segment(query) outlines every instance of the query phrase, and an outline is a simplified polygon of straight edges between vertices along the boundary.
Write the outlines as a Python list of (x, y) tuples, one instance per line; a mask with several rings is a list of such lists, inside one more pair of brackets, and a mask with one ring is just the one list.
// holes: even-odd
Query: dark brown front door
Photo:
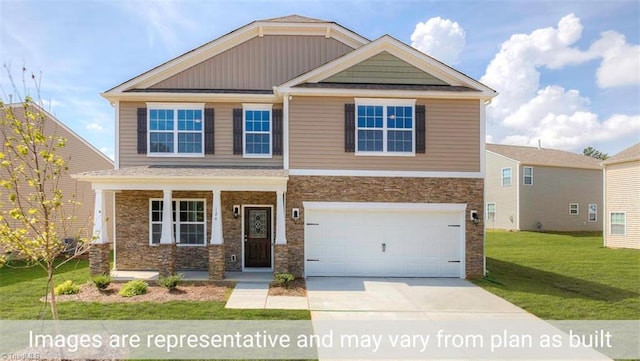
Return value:
[(244, 210), (244, 237), (245, 245), (244, 249), (245, 267), (271, 267), (271, 208), (267, 207), (246, 207)]

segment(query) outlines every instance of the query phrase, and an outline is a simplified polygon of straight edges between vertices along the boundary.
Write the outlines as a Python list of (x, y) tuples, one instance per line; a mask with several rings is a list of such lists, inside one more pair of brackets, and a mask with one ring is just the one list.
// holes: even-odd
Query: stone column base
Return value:
[(208, 261), (209, 279), (214, 280), (221, 280), (224, 278), (225, 266), (225, 262), (224, 245), (220, 244), (208, 244)]
[(173, 275), (176, 273), (176, 258), (177, 248), (176, 244), (159, 244), (158, 261), (159, 268), (158, 271), (160, 277), (165, 277)]
[(288, 244), (275, 244), (274, 247), (274, 273), (288, 273), (289, 271)]
[(89, 264), (90, 272), (91, 276), (102, 274), (109, 274), (111, 269), (110, 264), (110, 243), (95, 243), (90, 246), (89, 251)]

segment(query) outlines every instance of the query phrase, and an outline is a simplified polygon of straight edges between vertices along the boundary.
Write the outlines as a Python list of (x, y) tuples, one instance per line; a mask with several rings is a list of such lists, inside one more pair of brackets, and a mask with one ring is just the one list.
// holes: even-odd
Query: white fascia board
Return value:
[(256, 22), (255, 24), (259, 29), (259, 36), (270, 35), (295, 35), (318, 36), (333, 38), (352, 48), (356, 49), (371, 41), (335, 23), (324, 22), (314, 23), (290, 23)]
[(484, 100), (489, 99), (495, 95), (483, 92), (462, 92), (440, 91), (395, 90), (383, 89), (351, 89), (329, 88), (296, 88), (298, 87), (287, 88), (283, 87), (278, 89), (278, 94), (282, 94), (286, 93), (292, 96), (315, 96), (338, 97), (360, 97), (383, 98), (419, 98), (423, 99), (427, 98), (436, 99), (480, 99)]
[(489, 150), (485, 148), (486, 152), (487, 152), (505, 159), (513, 162), (517, 164), (519, 164), (519, 161), (515, 159), (508, 157), (499, 153), (494, 152)]
[(303, 206), (305, 210), (349, 210), (388, 211), (417, 211), (440, 212), (464, 212), (467, 207), (467, 203), (405, 203), (383, 202), (315, 202), (303, 201)]
[(288, 177), (221, 177), (217, 178), (207, 177), (198, 178), (182, 177), (141, 178), (125, 177), (127, 178), (92, 177), (74, 176), (78, 180), (91, 182), (94, 190), (157, 190), (170, 189), (176, 191), (209, 191), (213, 190), (228, 191), (286, 191)]
[(229, 93), (178, 93), (156, 92), (127, 92), (117, 94), (101, 93), (102, 96), (111, 101), (133, 101), (156, 102), (203, 102), (207, 103), (222, 102), (253, 102), (270, 103), (277, 102), (281, 99), (273, 94), (251, 94)]
[(391, 177), (396, 178), (400, 177), (405, 178), (483, 178), (483, 171), (473, 172), (448, 172), (426, 171), (395, 171), (373, 170), (348, 170), (314, 169), (289, 169), (289, 176), (339, 176), (362, 177)]

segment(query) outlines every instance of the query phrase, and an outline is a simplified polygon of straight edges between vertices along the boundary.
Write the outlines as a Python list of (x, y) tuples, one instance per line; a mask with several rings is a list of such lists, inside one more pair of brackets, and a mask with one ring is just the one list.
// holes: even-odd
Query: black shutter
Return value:
[(205, 154), (215, 154), (215, 145), (214, 130), (215, 126), (214, 121), (214, 108), (205, 108), (204, 113), (204, 136), (205, 150)]
[(147, 154), (147, 108), (137, 108), (137, 133), (138, 137), (137, 142), (137, 150), (138, 154)]
[(355, 104), (345, 104), (345, 152), (351, 152), (351, 153), (355, 152)]
[(415, 153), (425, 153), (426, 151), (425, 139), (426, 135), (425, 117), (426, 111), (424, 105), (416, 105), (415, 108), (416, 119), (415, 142)]
[(272, 151), (273, 155), (282, 155), (283, 151), (283, 109), (274, 109), (272, 112), (273, 119), (272, 124), (273, 122), (273, 147)]
[(233, 109), (233, 154), (238, 155), (243, 155), (243, 143), (242, 139), (243, 133), (242, 121), (243, 119), (242, 112), (242, 108)]

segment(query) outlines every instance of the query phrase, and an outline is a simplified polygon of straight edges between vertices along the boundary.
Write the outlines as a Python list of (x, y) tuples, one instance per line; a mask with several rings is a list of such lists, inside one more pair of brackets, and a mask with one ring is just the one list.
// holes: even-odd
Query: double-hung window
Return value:
[(610, 235), (626, 235), (626, 213), (622, 212), (610, 212)]
[(526, 185), (533, 185), (533, 168), (531, 167), (525, 167), (527, 166), (523, 167), (523, 184)]
[(512, 182), (512, 169), (509, 167), (505, 168), (502, 168), (501, 173), (501, 185), (504, 186), (511, 186)]
[(415, 101), (406, 100), (356, 99), (356, 154), (375, 155), (415, 155)]
[(243, 153), (245, 157), (261, 157), (270, 158), (272, 155), (272, 127), (271, 123), (272, 115), (272, 104), (243, 104)]
[(204, 104), (201, 103), (195, 104), (147, 103), (148, 111), (148, 154), (155, 156), (204, 156)]
[[(177, 199), (172, 202), (172, 213), (173, 217), (172, 221), (174, 236), (177, 244), (182, 245), (206, 245), (206, 207), (204, 199)], [(151, 244), (159, 244), (162, 232), (163, 214), (163, 200), (159, 199), (152, 199), (150, 202), (150, 240)]]
[(496, 213), (496, 203), (494, 202), (489, 202), (491, 203), (487, 203), (486, 209), (487, 219), (490, 221), (495, 221)]

